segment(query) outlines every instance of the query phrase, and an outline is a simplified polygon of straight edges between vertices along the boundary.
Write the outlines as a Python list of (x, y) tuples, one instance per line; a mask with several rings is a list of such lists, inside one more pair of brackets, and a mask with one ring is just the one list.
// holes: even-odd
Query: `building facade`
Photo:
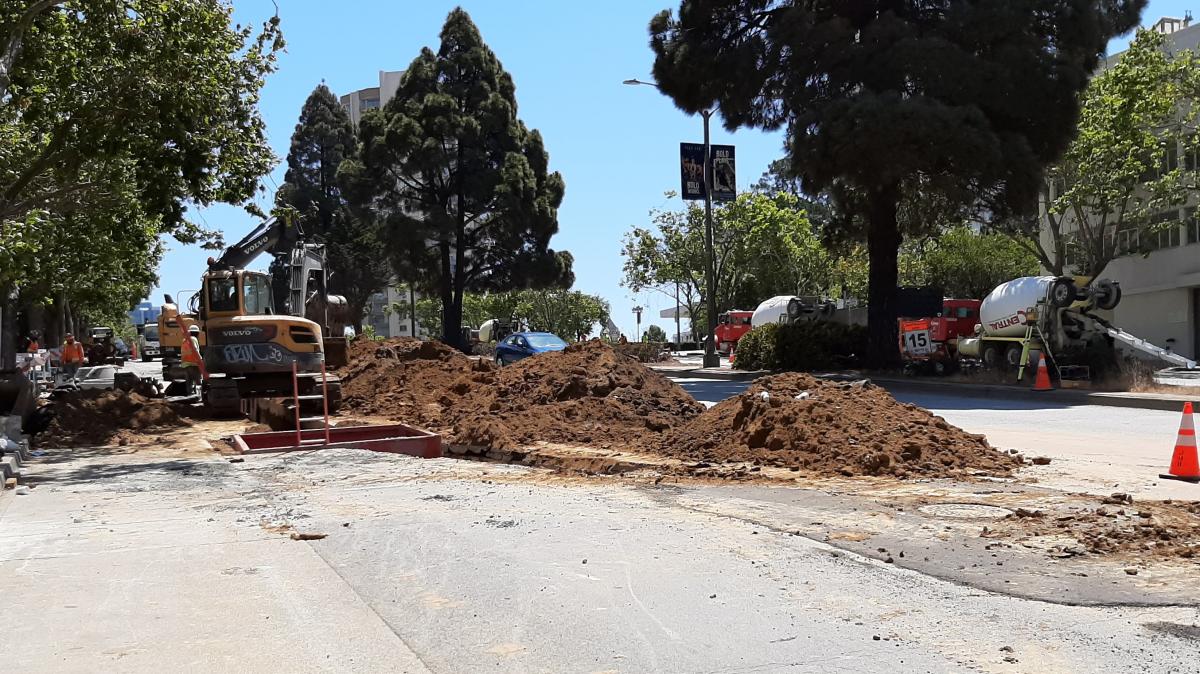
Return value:
[[(1117, 243), (1121, 248), (1149, 250), (1148, 255), (1140, 252), (1116, 258), (1108, 264), (1102, 275), (1120, 283), (1123, 295), (1121, 302), (1111, 314), (1112, 324), (1156, 345), (1193, 359), (1200, 355), (1200, 213), (1194, 204), (1199, 200), (1193, 195), (1185, 206), (1165, 209), (1154, 217), (1162, 229), (1153, 233), (1131, 230), (1115, 232)], [(1172, 51), (1195, 50), (1200, 43), (1200, 24), (1192, 25), (1189, 16), (1181, 19), (1167, 17), (1159, 20), (1150, 30), (1167, 35), (1167, 49)], [(1183, 165), (1200, 170), (1195, 159), (1173, 152), (1166, 157), (1168, 171)], [(1063, 223), (1063, 233), (1068, 236), (1075, 230), (1071, 218), (1065, 217)], [(1043, 245), (1051, 246), (1051, 238), (1043, 216)], [(1122, 56), (1117, 54), (1107, 59), (1110, 64)]]

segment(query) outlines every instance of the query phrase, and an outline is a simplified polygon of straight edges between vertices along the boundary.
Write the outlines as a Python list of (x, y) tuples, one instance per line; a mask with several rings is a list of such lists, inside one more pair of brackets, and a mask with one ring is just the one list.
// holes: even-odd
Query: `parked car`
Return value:
[(100, 365), (80, 368), (75, 377), (75, 382), (66, 381), (56, 387), (56, 390), (114, 390), (116, 375), (118, 368), (111, 365)]
[(502, 366), (541, 353), (564, 350), (569, 344), (554, 334), (541, 332), (520, 332), (508, 336), (497, 345), (495, 359), (496, 364)]

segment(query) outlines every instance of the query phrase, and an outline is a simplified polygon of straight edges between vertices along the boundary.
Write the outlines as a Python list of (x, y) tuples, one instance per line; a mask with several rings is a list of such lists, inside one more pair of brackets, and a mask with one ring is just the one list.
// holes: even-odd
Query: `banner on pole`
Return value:
[[(705, 196), (703, 171), (704, 159), (704, 145), (696, 143), (680, 143), (681, 193), (683, 200), (703, 200)], [(711, 145), (713, 193), (713, 201), (730, 201), (736, 198), (735, 147), (728, 145)]]

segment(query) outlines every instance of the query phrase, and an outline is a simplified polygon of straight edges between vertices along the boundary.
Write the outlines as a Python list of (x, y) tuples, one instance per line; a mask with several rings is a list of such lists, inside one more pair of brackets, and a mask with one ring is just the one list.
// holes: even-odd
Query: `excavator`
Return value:
[[(322, 410), (327, 391), (330, 412), (340, 404), (340, 380), (324, 371), (346, 364), (347, 343), (344, 335), (347, 313), (345, 298), (328, 294), (325, 250), (322, 244), (304, 242), (303, 233), (289, 216), (276, 216), (264, 222), (243, 239), (225, 250), (219, 258), (209, 258), (200, 289), (189, 301), (189, 314), (180, 314), (169, 295), (161, 316), (183, 335), (193, 322), (200, 327), (201, 352), (209, 377), (203, 388), (203, 402), (216, 413), (240, 412), (257, 421), (275, 426), (294, 419), (296, 392), (304, 415)], [(289, 292), (284, 307), (274, 307), (271, 275), (245, 269), (265, 251), (288, 261)], [(184, 377), (178, 359), (164, 360), (164, 379), (180, 382)]]

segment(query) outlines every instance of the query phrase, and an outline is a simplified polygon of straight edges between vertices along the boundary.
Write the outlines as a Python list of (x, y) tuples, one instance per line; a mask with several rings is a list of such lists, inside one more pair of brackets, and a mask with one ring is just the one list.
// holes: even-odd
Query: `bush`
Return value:
[(806, 371), (855, 367), (868, 344), (866, 327), (825, 321), (808, 321), (791, 324), (770, 324), (756, 328), (741, 338), (736, 349), (736, 368), (747, 370), (769, 370)]

